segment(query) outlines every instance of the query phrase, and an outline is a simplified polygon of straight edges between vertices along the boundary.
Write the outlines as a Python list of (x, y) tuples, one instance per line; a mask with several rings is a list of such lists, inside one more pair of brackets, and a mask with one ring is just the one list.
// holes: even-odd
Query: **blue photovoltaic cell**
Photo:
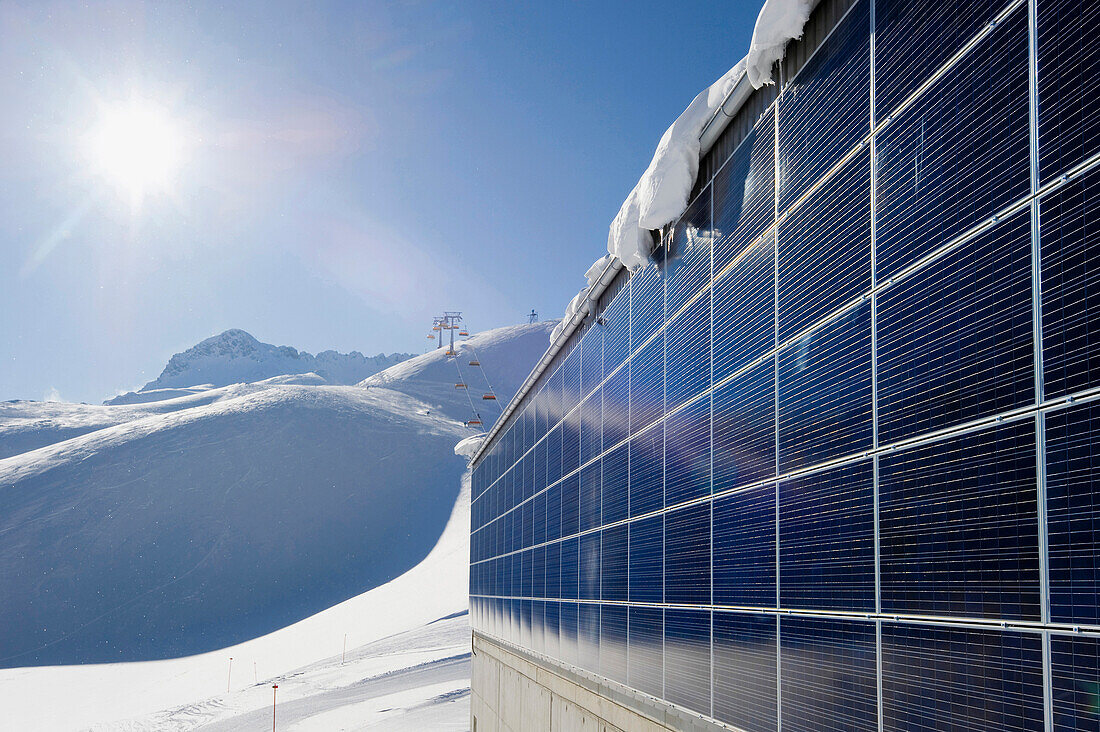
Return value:
[(772, 607), (776, 604), (776, 499), (774, 483), (734, 493), (715, 500), (713, 512), (713, 602), (718, 605)]
[(667, 419), (665, 426), (665, 505), (669, 506), (711, 493), (711, 407), (709, 396), (694, 402)]
[(581, 398), (587, 397), (592, 391), (603, 379), (603, 334), (602, 329), (595, 327), (589, 327), (582, 336), (579, 348), (581, 357), (580, 370), (580, 394)]
[[(914, 2), (910, 0), (876, 0), (875, 8), (876, 28), (876, 106), (879, 122), (890, 114), (928, 78), (986, 26), (1002, 8), (1009, 4), (1008, 0), (954, 0), (950, 2)], [(1018, 7), (1017, 14), (1026, 16), (1026, 10)]]
[(600, 610), (600, 629), (599, 674), (624, 684), (628, 682), (627, 651), (627, 635), (628, 631), (627, 606), (603, 605)]
[(677, 510), (667, 514), (665, 520), (665, 601), (674, 604), (709, 604), (711, 600), (711, 558), (710, 553), (711, 505), (706, 503)]
[(826, 459), (870, 448), (872, 441), (870, 303), (865, 303), (799, 340), (779, 353), (779, 471), (786, 472), (818, 463)]
[(532, 605), (530, 600), (518, 600), (519, 612), (519, 627), (518, 638), (521, 644), (527, 647), (532, 646)]
[(562, 425), (558, 424), (549, 433), (546, 440), (547, 470), (546, 476), (547, 484), (550, 485), (559, 480), (562, 476)]
[(876, 264), (881, 282), (1029, 193), (1028, 78), (1027, 13), (1017, 13), (933, 86), (920, 101), (900, 115), (882, 134), (877, 146), (878, 174)]
[(875, 607), (875, 576), (873, 466), (869, 460), (779, 482), (780, 605), (784, 607), (828, 610), (873, 611)]
[(815, 54), (784, 89), (780, 101), (779, 154), (780, 167), (779, 190), (779, 211), (784, 211), (807, 189), (868, 134), (870, 121), (869, 0), (860, 0)]
[(563, 441), (562, 458), (562, 475), (567, 475), (578, 468), (580, 463), (580, 427), (581, 415), (579, 407), (566, 416), (562, 424), (562, 437)]
[(561, 481), (561, 536), (571, 536), (581, 530), (581, 478), (580, 473), (573, 473), (570, 477)]
[(1100, 506), (1100, 443), (1096, 440), (1100, 431), (1100, 406), (1084, 405), (1050, 413), (1046, 416), (1047, 508), (1051, 620), (1075, 624), (1100, 624)]
[(770, 111), (763, 115), (714, 177), (713, 190), (714, 270), (716, 275), (774, 222), (775, 169), (774, 162), (774, 113)]
[(773, 732), (777, 727), (777, 648), (776, 641), (777, 617), (773, 615), (723, 612), (714, 612), (713, 617), (713, 707), (715, 718), (748, 732)]
[(715, 493), (774, 476), (776, 463), (774, 359), (768, 359), (716, 390), (713, 395), (713, 476)]
[(629, 284), (630, 312), (630, 351), (635, 351), (640, 347), (660, 328), (664, 321), (664, 291), (665, 279), (661, 268), (653, 263), (641, 269), (632, 275)]
[[(601, 599), (605, 601), (622, 602), (628, 600), (628, 527), (624, 524), (602, 530), (601, 535)], [(625, 632), (625, 615), (624, 617), (624, 634)]]
[(602, 489), (601, 493), (602, 523), (607, 524), (627, 518), (628, 512), (628, 445), (625, 444), (606, 454), (602, 460)]
[(629, 512), (631, 516), (638, 516), (664, 507), (664, 457), (663, 424), (658, 426), (632, 438), (629, 446)]
[(1046, 397), (1059, 396), (1100, 385), (1100, 194), (1100, 175), (1093, 172), (1042, 199), (1040, 204), (1041, 222), (1040, 232), (1042, 265), (1041, 280), (1043, 332), (1044, 384)]
[(602, 389), (596, 388), (588, 395), (579, 407), (580, 439), (580, 464), (583, 465), (595, 458), (602, 452)]
[(544, 593), (547, 598), (557, 598), (561, 597), (561, 543), (550, 543), (545, 548), (545, 572)]
[(664, 410), (664, 355), (665, 343), (663, 335), (649, 342), (632, 360), (630, 366), (630, 380), (629, 413), (630, 431), (632, 435), (637, 433), (661, 417)]
[(579, 595), (580, 555), (580, 541), (577, 537), (561, 541), (561, 548), (560, 597), (564, 599), (577, 599)]
[(579, 513), (580, 517), (579, 530), (585, 531), (601, 525), (601, 465), (599, 460), (585, 466), (580, 473)]
[(560, 657), (559, 628), (559, 613), (560, 605), (555, 602), (546, 602), (544, 605), (544, 652), (551, 657)]
[(707, 390), (710, 385), (710, 345), (711, 341), (710, 320), (710, 290), (705, 295), (694, 302), (670, 327), (666, 342), (665, 410), (671, 411), (696, 395)]
[(1071, 732), (1100, 729), (1100, 640), (1096, 637), (1074, 637), (1055, 634), (1051, 636), (1050, 644), (1052, 688), (1053, 728), (1056, 732)]
[(1025, 730), (1039, 732), (1044, 729), (1042, 643), (1040, 635), (991, 630), (957, 629), (884, 623), (882, 631), (884, 729), (902, 732), (937, 732), (941, 730)]
[(877, 730), (876, 632), (874, 623), (845, 620), (830, 620), (783, 616), (780, 620), (782, 728), (787, 732), (873, 732)]
[(667, 279), (666, 290), (668, 317), (673, 318), (691, 298), (711, 281), (711, 230), (710, 187), (699, 194), (675, 225), (667, 259), (664, 267)]
[(666, 609), (665, 613), (664, 682), (664, 695), (667, 700), (699, 713), (710, 716), (711, 645), (711, 611)]
[(532, 555), (532, 563), (533, 579), (530, 596), (542, 598), (547, 596), (546, 589), (546, 546), (539, 546), (530, 550)]
[(784, 221), (779, 224), (778, 242), (779, 306), (778, 340), (782, 342), (796, 335), (826, 315), (870, 289), (871, 280), (870, 215), (870, 153), (865, 149), (815, 192)]
[(713, 379), (717, 383), (773, 348), (775, 343), (774, 236), (769, 235), (738, 252), (724, 275), (715, 282), (713, 293)]
[(638, 690), (660, 698), (664, 693), (663, 679), (664, 661), (664, 626), (663, 619), (664, 611), (660, 608), (630, 606), (628, 615), (628, 684)]
[(630, 352), (630, 319), (629, 296), (625, 295), (613, 299), (602, 313), (603, 325), (601, 326), (604, 343), (603, 354), (603, 373), (604, 377), (608, 376), (625, 361)]
[(543, 602), (535, 600), (530, 602), (531, 612), (531, 648), (537, 652), (544, 653), (545, 647), (543, 621), (544, 615)]
[(580, 370), (581, 352), (579, 347), (573, 349), (566, 355), (561, 367), (563, 376), (562, 409), (563, 415), (569, 413), (579, 403), (581, 396)]
[(545, 540), (552, 541), (561, 538), (562, 534), (561, 530), (562, 524), (561, 514), (562, 506), (562, 487), (560, 483), (547, 489), (546, 496), (546, 515)]
[(577, 664), (579, 660), (578, 613), (579, 604), (571, 602), (564, 602), (559, 604), (559, 650), (561, 660), (571, 664)]
[(881, 590), (884, 612), (1039, 620), (1039, 571), (1036, 487), (1035, 422), (1029, 418), (881, 457), (879, 473)]
[(1097, 85), (1100, 78), (1100, 4), (1095, 0), (1043, 0), (1037, 4), (1038, 46), (1039, 142), (1041, 180), (1044, 182), (1059, 175), (1100, 150), (1100, 90)]
[(578, 608), (578, 656), (577, 665), (584, 669), (599, 674), (600, 636), (600, 605), (593, 603), (579, 603)]
[(664, 515), (658, 515), (629, 523), (629, 600), (633, 602), (644, 602), (659, 603), (664, 601)]
[(601, 536), (599, 531), (579, 536), (578, 574), (579, 578), (579, 591), (578, 598), (584, 600), (600, 600), (601, 572)]
[(608, 450), (617, 444), (627, 439), (629, 434), (629, 389), (630, 381), (628, 368), (624, 367), (609, 378), (602, 390), (603, 398), (603, 449)]

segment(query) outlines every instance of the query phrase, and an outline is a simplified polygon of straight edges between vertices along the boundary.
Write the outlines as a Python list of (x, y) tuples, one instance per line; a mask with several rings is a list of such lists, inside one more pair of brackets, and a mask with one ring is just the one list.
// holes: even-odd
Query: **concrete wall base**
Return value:
[(728, 731), (733, 729), (579, 669), (567, 668), (474, 631), (472, 643), (471, 726), (472, 732), (549, 732), (553, 730), (589, 732), (654, 732), (669, 730), (688, 730), (692, 732)]

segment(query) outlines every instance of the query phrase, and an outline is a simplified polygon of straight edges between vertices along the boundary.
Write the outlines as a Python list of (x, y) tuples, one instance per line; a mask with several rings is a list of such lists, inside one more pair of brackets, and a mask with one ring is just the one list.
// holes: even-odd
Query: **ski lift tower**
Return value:
[[(462, 322), (461, 312), (453, 311), (445, 311), (443, 316), (434, 318), (435, 322), (441, 329), (450, 331), (450, 342), (447, 355), (453, 355), (456, 353), (454, 347), (454, 341), (455, 331), (459, 329), (458, 323)], [(440, 334), (440, 345), (442, 345), (442, 331)]]
[(532, 324), (538, 321), (538, 314), (533, 308), (532, 311), (527, 315), (529, 324)]

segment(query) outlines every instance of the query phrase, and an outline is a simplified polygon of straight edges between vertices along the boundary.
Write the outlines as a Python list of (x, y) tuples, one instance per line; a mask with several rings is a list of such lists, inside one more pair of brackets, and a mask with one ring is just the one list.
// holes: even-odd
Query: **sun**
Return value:
[(97, 121), (87, 136), (85, 145), (89, 164), (96, 175), (115, 187), (136, 205), (150, 193), (169, 192), (183, 163), (185, 148), (185, 136), (180, 123), (164, 108), (148, 101), (134, 99), (121, 104), (101, 106)]

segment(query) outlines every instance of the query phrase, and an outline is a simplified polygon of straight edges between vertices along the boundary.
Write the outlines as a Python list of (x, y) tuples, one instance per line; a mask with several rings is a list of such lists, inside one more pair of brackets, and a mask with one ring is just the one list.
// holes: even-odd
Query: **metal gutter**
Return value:
[[(564, 346), (570, 337), (589, 315), (595, 312), (596, 304), (623, 266), (619, 258), (612, 258), (599, 277), (588, 289), (584, 304), (574, 313), (536, 365), (484, 439), (470, 462), (470, 466), (476, 466), (486, 448), (494, 439), (527, 394)], [(700, 159), (707, 154), (754, 90), (744, 73), (700, 133)]]

